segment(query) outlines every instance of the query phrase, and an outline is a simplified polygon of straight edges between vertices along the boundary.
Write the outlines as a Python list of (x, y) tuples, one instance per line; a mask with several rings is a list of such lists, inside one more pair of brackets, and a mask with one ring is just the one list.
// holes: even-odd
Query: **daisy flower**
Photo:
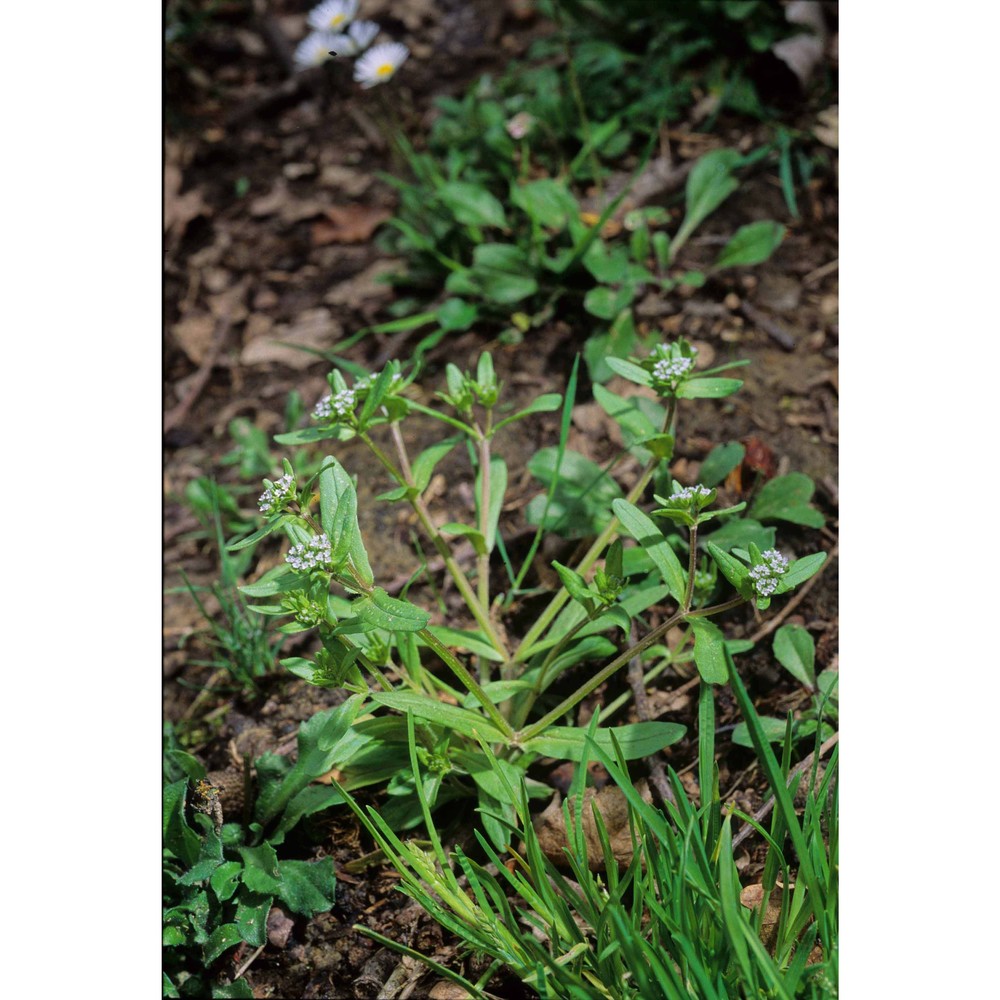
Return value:
[(309, 13), (307, 20), (308, 25), (318, 31), (330, 31), (336, 33), (344, 30), (348, 23), (352, 21), (357, 11), (358, 0), (325, 0)]
[(335, 35), (329, 40), (332, 53), (338, 56), (355, 56), (365, 50), (372, 42), (380, 30), (377, 23), (370, 21), (354, 21), (350, 25), (346, 33)]
[(297, 47), (294, 54), (294, 61), (297, 68), (302, 71), (321, 64), (330, 58), (331, 42), (337, 36), (330, 33), (321, 31), (310, 33)]
[(395, 42), (386, 42), (373, 47), (356, 60), (354, 71), (354, 80), (358, 82), (366, 89), (390, 79), (410, 54), (406, 45)]

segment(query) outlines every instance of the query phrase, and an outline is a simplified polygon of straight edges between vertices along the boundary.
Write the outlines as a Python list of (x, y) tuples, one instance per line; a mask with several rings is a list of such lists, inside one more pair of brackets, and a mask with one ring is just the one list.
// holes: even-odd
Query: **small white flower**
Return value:
[(379, 32), (379, 25), (371, 21), (354, 21), (350, 25), (346, 33), (334, 35), (330, 38), (330, 49), (336, 56), (355, 56), (367, 49)]
[(409, 50), (405, 45), (395, 42), (386, 42), (372, 47), (355, 61), (354, 80), (367, 89), (391, 78), (409, 55)]
[(295, 493), (295, 484), (292, 475), (285, 474), (276, 481), (262, 493), (259, 499), (259, 509), (261, 513), (269, 514), (276, 508), (280, 509), (285, 501)]
[(665, 382), (679, 377), (691, 369), (694, 363), (692, 358), (676, 358), (671, 360), (661, 359), (654, 364), (651, 373), (654, 379)]
[(331, 558), (331, 541), (325, 534), (315, 535), (307, 542), (292, 546), (285, 559), (294, 569), (302, 571), (330, 564)]
[(310, 33), (297, 47), (294, 54), (294, 61), (297, 68), (303, 70), (319, 65), (330, 58), (331, 42), (336, 36), (326, 32), (320, 31)]
[(535, 119), (532, 115), (526, 112), (519, 112), (505, 123), (505, 128), (509, 135), (515, 140), (519, 140), (525, 137), (534, 125)]
[(711, 490), (699, 484), (691, 487), (685, 487), (674, 493), (668, 498), (668, 502), (673, 501), (688, 501), (695, 499), (710, 496)]
[(318, 31), (339, 32), (343, 31), (348, 23), (352, 21), (357, 11), (358, 0), (325, 0), (309, 13), (307, 20), (308, 25)]
[(748, 575), (752, 582), (756, 593), (762, 597), (769, 597), (776, 591), (781, 576), (788, 570), (788, 561), (778, 550), (772, 549), (761, 553), (762, 562), (751, 568)]

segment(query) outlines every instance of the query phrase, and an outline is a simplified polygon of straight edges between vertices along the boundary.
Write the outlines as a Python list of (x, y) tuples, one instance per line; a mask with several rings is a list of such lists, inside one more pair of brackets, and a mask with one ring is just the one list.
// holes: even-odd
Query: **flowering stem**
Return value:
[[(492, 413), (487, 409), (486, 421), (487, 431), (479, 436), (480, 489), (479, 504), (479, 529), (485, 544), (489, 525), (491, 484), (490, 477), (490, 451), (489, 428)], [(490, 552), (485, 550), (477, 556), (477, 587), (479, 602), (483, 608), (488, 608), (490, 600), (489, 589), (489, 572)]]
[(691, 605), (695, 581), (695, 577), (697, 556), (697, 537), (698, 529), (697, 522), (689, 528), (689, 562), (687, 586), (683, 606), (684, 610), (689, 612)]
[(422, 629), (417, 634), (436, 653), (480, 703), (493, 723), (507, 739), (513, 739), (515, 732), (479, 684), (448, 648), (427, 629)]
[[(471, 613), (496, 651), (507, 661), (510, 657), (506, 647), (494, 628), (485, 609), (481, 606), (467, 577), (454, 559), (448, 544), (435, 528), (425, 504), (419, 494), (408, 499), (427, 535), (437, 550)], [(361, 432), (359, 436), (395, 481), (404, 486), (413, 488), (412, 476), (404, 476), (366, 433)]]
[[(521, 662), (530, 648), (538, 639), (565, 604), (569, 598), (569, 593), (565, 588), (561, 588), (526, 635), (514, 653), (514, 661)], [(609, 523), (597, 538), (576, 568), (577, 573), (583, 575), (587, 572), (616, 533), (620, 522), (613, 516)], [(648, 461), (639, 479), (626, 498), (628, 503), (634, 503), (642, 496), (660, 461), (657, 457), (653, 456)], [(669, 401), (662, 433), (669, 433), (672, 427), (676, 404), (676, 398), (672, 396)]]

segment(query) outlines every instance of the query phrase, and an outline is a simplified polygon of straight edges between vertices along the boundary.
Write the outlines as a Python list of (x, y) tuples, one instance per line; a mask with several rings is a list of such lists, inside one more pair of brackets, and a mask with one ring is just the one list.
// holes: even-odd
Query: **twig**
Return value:
[(828, 557), (817, 572), (798, 590), (793, 598), (789, 600), (780, 613), (770, 619), (756, 632), (750, 638), (750, 642), (756, 643), (776, 629), (802, 601), (819, 579), (828, 566), (833, 562), (838, 553), (839, 543), (836, 543), (828, 553)]
[(802, 279), (802, 285), (808, 285), (813, 284), (839, 268), (839, 259), (834, 259), (826, 264), (822, 265), (809, 273)]
[[(758, 823), (765, 819), (773, 808), (776, 800), (773, 795), (753, 815), (754, 821)], [(796, 775), (812, 765), (816, 753), (810, 753), (806, 758), (788, 772), (788, 782)], [(733, 850), (756, 830), (748, 822), (733, 838), (732, 844)], [(820, 746), (819, 759), (822, 759), (839, 740), (839, 733), (836, 733)]]
[(795, 339), (780, 325), (772, 320), (751, 304), (745, 301), (740, 304), (738, 311), (747, 319), (759, 327), (781, 346), (784, 350), (793, 351), (796, 345)]
[(236, 972), (234, 978), (234, 982), (240, 979), (259, 955), (260, 955), (266, 946), (267, 945), (259, 946), (250, 957)]

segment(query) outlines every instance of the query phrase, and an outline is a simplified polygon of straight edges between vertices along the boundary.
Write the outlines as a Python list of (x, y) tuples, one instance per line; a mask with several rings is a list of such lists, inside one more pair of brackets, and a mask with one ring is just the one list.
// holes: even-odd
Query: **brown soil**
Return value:
[[(287, 340), (325, 351), (363, 326), (385, 320), (393, 292), (374, 278), (391, 269), (370, 235), (394, 205), (392, 190), (375, 173), (394, 169), (373, 125), (371, 94), (360, 94), (343, 75), (288, 83), (267, 41), (276, 27), (288, 38), (302, 38), (304, 18), (292, 3), (272, 3), (270, 21), (247, 23), (240, 4), (222, 13), (187, 52), (187, 65), (168, 62), (165, 362), (165, 719), (185, 727), (190, 748), (209, 768), (224, 772), (242, 752), (293, 752), (298, 724), (339, 695), (305, 685), (278, 669), (261, 681), (259, 695), (234, 694), (203, 660), (213, 658), (204, 619), (184, 588), (182, 573), (195, 585), (212, 585), (220, 572), (216, 546), (183, 501), (186, 486), (203, 474), (239, 489), (241, 511), (250, 517), (260, 488), (220, 461), (233, 447), (227, 425), (242, 415), (269, 435), (281, 430), (286, 397), (295, 389), (310, 408), (324, 392), (328, 363), (274, 343)], [(683, 269), (696, 268), (717, 253), (717, 237), (754, 218), (776, 218), (790, 225), (789, 236), (770, 262), (749, 272), (731, 272), (696, 291), (643, 303), (639, 314), (647, 328), (688, 337), (714, 359), (750, 358), (741, 392), (727, 401), (696, 401), (687, 411), (673, 471), (676, 478), (694, 482), (698, 464), (716, 442), (753, 439), (779, 472), (798, 470), (813, 476), (827, 529), (780, 528), (782, 548), (790, 552), (834, 548), (837, 522), (837, 229), (835, 180), (821, 176), (799, 197), (804, 220), (791, 224), (776, 178), (762, 171), (703, 228), (683, 254)], [(310, 825), (310, 856), (333, 855), (338, 870), (337, 903), (331, 912), (311, 920), (296, 918), (283, 946), (268, 945), (245, 974), (257, 997), (346, 997), (374, 995), (400, 962), (351, 928), (358, 922), (457, 968), (464, 961), (449, 938), (400, 892), (393, 871), (377, 864), (360, 871), (344, 870), (371, 846), (347, 811), (332, 810)], [(486, 69), (499, 67), (541, 25), (512, 18), (520, 3), (401, 0), (391, 5), (372, 0), (364, 12), (413, 44), (415, 55), (395, 91), (410, 136), (424, 131), (435, 95), (459, 92)], [(447, 360), (469, 369), (484, 348), (491, 350), (509, 402), (525, 404), (543, 391), (561, 391), (586, 332), (557, 319), (519, 345), (498, 344), (487, 329), (451, 337), (434, 350), (419, 381), (427, 399), (440, 389)], [(415, 525), (402, 507), (372, 502), (391, 485), (355, 443), (333, 446), (344, 465), (359, 476), (359, 511), (368, 552), (380, 583), (403, 582), (419, 564), (410, 542)], [(497, 447), (510, 466), (510, 492), (501, 525), (510, 536), (524, 527), (523, 507), (539, 490), (523, 465), (537, 448), (558, 440), (558, 413), (535, 417)], [(719, 781), (723, 796), (749, 812), (761, 805), (764, 783), (747, 751), (729, 744), (726, 735), (738, 714), (724, 689), (720, 693)], [(830, 565), (786, 621), (807, 625), (817, 640), (817, 671), (837, 664), (837, 569), (835, 551)], [(775, 665), (767, 639), (740, 661), (761, 713), (780, 715), (806, 707), (809, 696)], [(583, 386), (569, 445), (599, 462), (614, 454), (614, 430)], [(462, 520), (472, 507), (471, 481), (456, 449), (432, 485), (432, 512), (444, 520)], [(372, 334), (345, 353), (371, 370), (390, 357), (406, 358), (408, 338)], [(654, 716), (693, 724), (697, 698), (669, 694), (682, 680), (673, 677), (649, 693)], [(404, 995), (426, 998), (438, 978), (405, 964), (395, 978)], [(667, 761), (693, 783), (696, 746), (690, 738), (665, 751)], [(780, 601), (761, 622), (741, 610), (725, 624), (733, 636), (751, 635), (783, 609)], [(414, 418), (403, 426), (412, 454), (437, 437), (432, 422)], [(716, 127), (717, 142), (734, 146), (760, 139), (745, 121)], [(260, 545), (251, 577), (282, 558), (276, 543)], [(250, 956), (242, 949), (222, 960), (218, 971), (230, 974)], [(526, 996), (520, 984), (493, 981), (498, 996)], [(638, 467), (626, 461), (615, 470), (626, 489)], [(738, 862), (749, 876), (758, 862), (745, 848)], [(609, 699), (623, 689), (623, 677), (597, 695)], [(514, 610), (511, 629), (530, 613), (531, 606)], [(220, 689), (194, 700), (210, 678)]]

